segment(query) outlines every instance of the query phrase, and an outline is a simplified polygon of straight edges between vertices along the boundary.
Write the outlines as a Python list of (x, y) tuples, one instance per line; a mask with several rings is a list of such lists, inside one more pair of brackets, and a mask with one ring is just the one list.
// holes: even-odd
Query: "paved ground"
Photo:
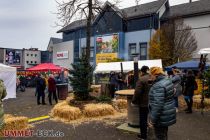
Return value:
[[(107, 124), (103, 122), (99, 121), (94, 121), (86, 123), (76, 126), (59, 122), (51, 121), (53, 120), (48, 120), (34, 124), (33, 130), (36, 132), (40, 130), (53, 130), (53, 132), (59, 131), (64, 133), (64, 137), (60, 138), (53, 138), (49, 137), (43, 139), (48, 139), (77, 140), (137, 140), (136, 134), (129, 133), (118, 130), (115, 128), (126, 121), (126, 118), (122, 118), (117, 120), (109, 120), (117, 123), (113, 124)], [(200, 112), (195, 112), (192, 114), (185, 114), (184, 112), (180, 112), (177, 116), (177, 123), (169, 128), (169, 140), (210, 140), (210, 112), (205, 112), (204, 116), (201, 115)], [(45, 106), (36, 106), (36, 100), (34, 94), (33, 89), (27, 89), (26, 93), (17, 93), (17, 99), (6, 100), (4, 103), (5, 112), (8, 113), (27, 116), (28, 117), (37, 117), (41, 115), (47, 115), (52, 106), (47, 105)], [(41, 138), (33, 137), (35, 138), (29, 138), (36, 140)]]

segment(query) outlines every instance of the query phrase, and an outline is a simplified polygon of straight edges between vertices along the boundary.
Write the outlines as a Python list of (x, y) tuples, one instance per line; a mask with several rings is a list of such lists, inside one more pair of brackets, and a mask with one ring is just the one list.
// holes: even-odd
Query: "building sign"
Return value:
[(114, 59), (117, 58), (117, 53), (105, 53), (103, 54), (97, 54), (96, 57), (96, 64), (100, 63), (104, 63)]
[(57, 52), (57, 59), (68, 59), (68, 51), (63, 51), (61, 52)]
[(11, 49), (6, 49), (6, 54), (5, 58), (7, 66), (8, 65), (21, 65), (21, 63), (22, 51), (21, 50)]
[(96, 40), (96, 63), (101, 63), (106, 62), (115, 58), (117, 58), (118, 54), (119, 40), (118, 34), (113, 34), (113, 35), (97, 37)]

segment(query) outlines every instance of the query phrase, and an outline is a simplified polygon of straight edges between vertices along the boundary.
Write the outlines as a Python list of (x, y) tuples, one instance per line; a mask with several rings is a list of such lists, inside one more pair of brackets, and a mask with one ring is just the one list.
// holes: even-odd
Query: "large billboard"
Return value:
[(118, 54), (119, 42), (119, 38), (118, 34), (112, 34), (114, 35), (101, 36), (96, 38), (96, 63), (100, 63), (107, 62), (110, 60), (117, 58)]
[(8, 65), (21, 65), (21, 63), (22, 57), (21, 59), (22, 55), (22, 51), (21, 50), (11, 49), (6, 49), (6, 54), (5, 58), (7, 66)]

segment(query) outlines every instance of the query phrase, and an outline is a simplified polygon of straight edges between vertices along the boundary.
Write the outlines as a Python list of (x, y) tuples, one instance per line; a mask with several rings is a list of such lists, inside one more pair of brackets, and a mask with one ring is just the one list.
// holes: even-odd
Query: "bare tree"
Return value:
[(185, 61), (190, 59), (194, 56), (193, 55), (197, 48), (197, 43), (196, 38), (190, 26), (186, 25), (183, 21), (182, 19), (173, 18), (173, 19), (162, 25), (162, 26), (155, 34), (150, 42), (150, 49), (149, 51), (150, 59), (162, 59), (164, 67), (165, 66), (166, 66), (176, 63), (180, 61)]
[[(58, 5), (57, 7), (58, 11), (57, 16), (58, 14), (58, 18), (63, 26), (65, 26), (69, 25), (72, 21), (80, 19), (84, 19), (87, 21), (86, 24), (86, 51), (85, 55), (88, 62), (90, 58), (90, 40), (92, 32), (91, 33), (91, 28), (92, 22), (95, 18), (97, 14), (102, 12), (103, 10), (103, 2), (99, 0), (64, 0), (61, 2), (56, 1)], [(121, 1), (119, 0), (114, 0), (113, 3), (113, 5), (115, 5), (119, 3)]]

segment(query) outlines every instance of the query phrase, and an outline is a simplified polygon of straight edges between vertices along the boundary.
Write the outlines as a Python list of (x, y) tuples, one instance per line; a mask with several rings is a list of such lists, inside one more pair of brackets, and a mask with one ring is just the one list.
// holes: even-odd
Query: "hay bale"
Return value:
[(27, 129), (28, 127), (28, 118), (26, 117), (21, 116), (17, 117), (14, 117), (10, 116), (9, 118), (5, 118), (5, 125), (4, 130), (20, 130)]
[(113, 107), (117, 110), (127, 109), (127, 100), (123, 99), (117, 99), (119, 100), (114, 100), (112, 103)]
[(71, 102), (72, 99), (73, 101), (74, 97), (72, 96), (70, 96), (66, 98), (66, 102), (69, 103)]
[(84, 116), (89, 117), (97, 117), (110, 115), (114, 115), (115, 111), (113, 107), (111, 105), (107, 104), (89, 104), (85, 105), (83, 112)]
[(75, 120), (81, 117), (82, 115), (82, 114), (79, 108), (70, 106), (65, 100), (64, 102), (62, 102), (58, 104), (52, 109), (51, 114), (52, 116), (62, 120), (67, 121)]
[(5, 114), (4, 116), (4, 120), (5, 124), (3, 128), (3, 129), (0, 130), (0, 137), (3, 136), (3, 132), (6, 130), (24, 130), (29, 128), (28, 119), (29, 118), (21, 116), (15, 117), (14, 116), (9, 114)]

